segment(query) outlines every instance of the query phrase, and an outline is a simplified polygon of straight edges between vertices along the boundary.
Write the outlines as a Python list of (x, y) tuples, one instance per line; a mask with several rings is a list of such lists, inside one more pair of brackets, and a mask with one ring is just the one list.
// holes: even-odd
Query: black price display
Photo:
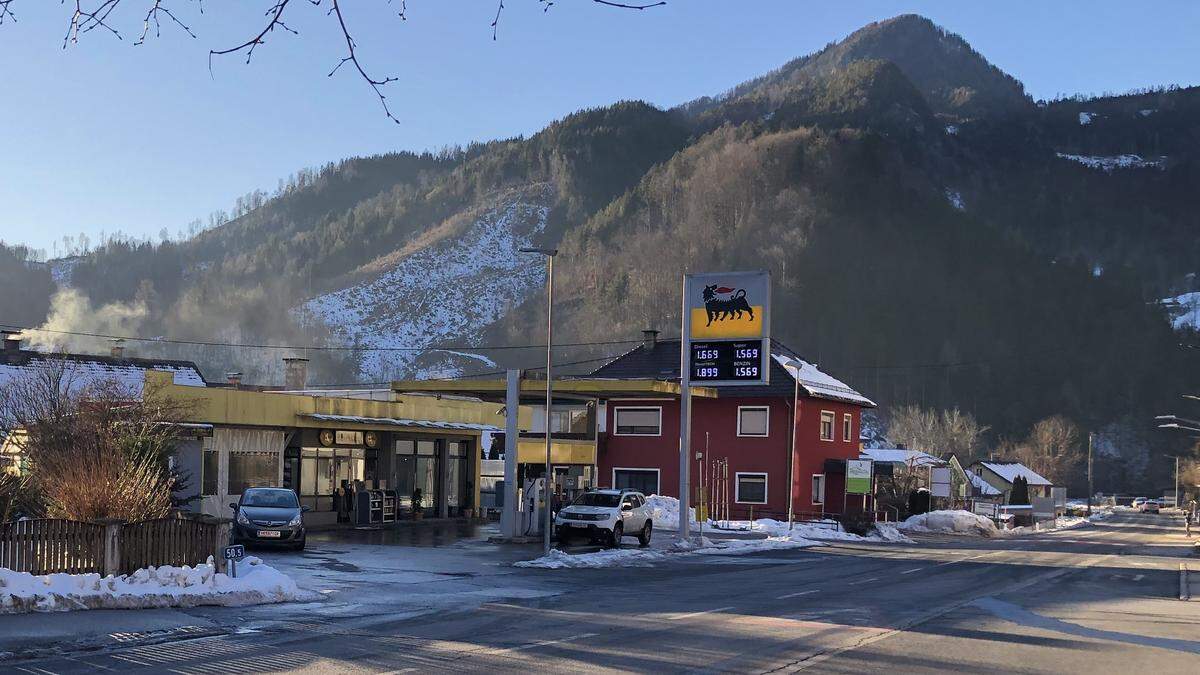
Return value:
[(692, 382), (714, 381), (757, 381), (763, 379), (763, 362), (762, 341), (723, 341), (693, 342), (691, 346), (690, 368)]

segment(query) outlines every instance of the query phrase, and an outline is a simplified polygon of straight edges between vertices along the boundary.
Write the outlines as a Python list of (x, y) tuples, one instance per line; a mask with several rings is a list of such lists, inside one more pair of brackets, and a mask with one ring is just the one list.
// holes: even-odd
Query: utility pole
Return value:
[(1087, 473), (1088, 490), (1087, 501), (1087, 515), (1092, 516), (1092, 504), (1094, 492), (1093, 483), (1093, 433), (1089, 431), (1088, 436)]
[(685, 542), (690, 539), (690, 526), (689, 509), (690, 487), (689, 475), (691, 451), (690, 439), (691, 413), (691, 378), (689, 356), (691, 331), (690, 330), (689, 304), (687, 294), (687, 275), (685, 275), (681, 295), (680, 386), (680, 409), (679, 504), (680, 512), (678, 534), (680, 540)]

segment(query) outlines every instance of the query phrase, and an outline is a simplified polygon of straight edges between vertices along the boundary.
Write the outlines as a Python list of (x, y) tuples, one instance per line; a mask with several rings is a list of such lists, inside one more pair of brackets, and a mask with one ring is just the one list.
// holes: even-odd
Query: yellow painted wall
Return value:
[[(565, 439), (556, 440), (552, 438), (551, 445), (551, 463), (557, 465), (574, 464), (595, 465), (597, 461), (596, 441), (585, 440)], [(521, 438), (518, 443), (518, 463), (526, 463), (543, 464), (545, 460), (545, 438)]]

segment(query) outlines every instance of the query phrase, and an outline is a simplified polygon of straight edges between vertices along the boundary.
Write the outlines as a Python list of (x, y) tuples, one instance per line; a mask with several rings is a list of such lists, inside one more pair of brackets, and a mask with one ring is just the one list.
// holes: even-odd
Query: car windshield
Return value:
[(572, 505), (584, 506), (605, 507), (615, 507), (619, 505), (621, 496), (617, 494), (605, 493), (584, 493), (577, 498)]
[(290, 490), (250, 490), (244, 493), (241, 504), (244, 506), (282, 508), (296, 508), (298, 504), (295, 493)]

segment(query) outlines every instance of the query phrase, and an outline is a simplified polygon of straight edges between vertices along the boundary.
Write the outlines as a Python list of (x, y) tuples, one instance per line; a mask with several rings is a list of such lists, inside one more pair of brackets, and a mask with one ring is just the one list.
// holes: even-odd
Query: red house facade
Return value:
[[(779, 342), (773, 340), (770, 383), (764, 386), (717, 388), (717, 398), (693, 397), (691, 466), (692, 504), (697, 503), (700, 479), (710, 485), (714, 465), (727, 460), (727, 505), (732, 518), (798, 516), (815, 513), (837, 514), (862, 508), (857, 498), (844, 502), (844, 460), (858, 457), (862, 410), (875, 404), (845, 384), (824, 373)], [(601, 417), (597, 463), (599, 486), (638, 488), (644, 492), (677, 497), (679, 482), (679, 398), (607, 400)], [(650, 331), (643, 344), (594, 372), (592, 376), (625, 379), (679, 379), (680, 340), (657, 340)]]

